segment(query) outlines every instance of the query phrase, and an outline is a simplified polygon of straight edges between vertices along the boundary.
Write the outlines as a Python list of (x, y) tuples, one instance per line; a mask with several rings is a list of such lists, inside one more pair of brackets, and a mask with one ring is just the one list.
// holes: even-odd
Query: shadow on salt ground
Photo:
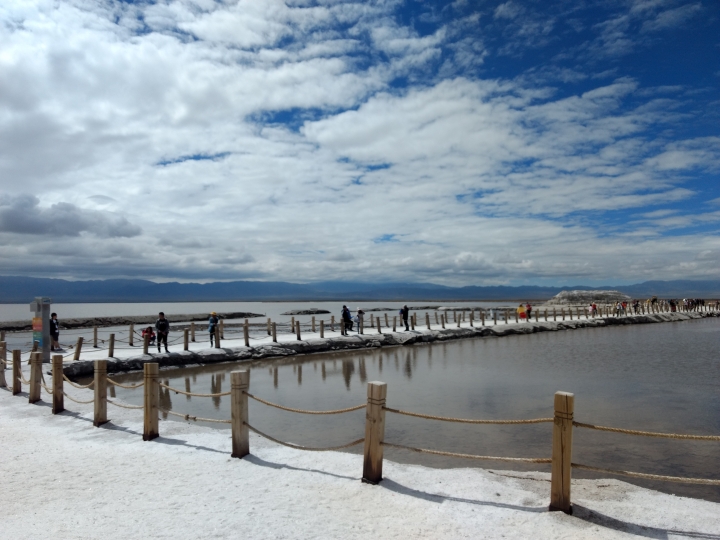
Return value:
[(430, 502), (441, 503), (447, 501), (458, 502), (483, 506), (489, 506), (534, 513), (543, 513), (548, 512), (547, 506), (537, 507), (531, 507), (508, 504), (497, 502), (469, 499), (429, 493), (409, 488), (385, 477), (378, 485), (379, 486), (397, 493), (426, 500)]
[(242, 458), (242, 459), (256, 465), (276, 469), (283, 469), (307, 472), (311, 472), (330, 476), (338, 478), (356, 481), (360, 482), (360, 479), (356, 477), (346, 476), (315, 469), (311, 469), (298, 467), (295, 467), (285, 464), (270, 462), (251, 454), (250, 454)]
[(592, 510), (577, 504), (573, 504), (573, 516), (584, 521), (606, 528), (615, 530), (648, 538), (665, 540), (671, 537), (668, 535), (699, 539), (716, 540), (720, 540), (720, 534), (707, 533), (658, 528), (640, 525), (619, 520)]

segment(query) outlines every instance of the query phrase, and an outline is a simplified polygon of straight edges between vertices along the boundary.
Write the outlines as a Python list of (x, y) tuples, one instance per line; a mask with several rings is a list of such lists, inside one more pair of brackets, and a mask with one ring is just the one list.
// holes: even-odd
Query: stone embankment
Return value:
[[(363, 335), (354, 334), (329, 338), (265, 344), (254, 347), (243, 347), (212, 349), (144, 355), (120, 359), (107, 358), (107, 373), (115, 373), (142, 370), (145, 363), (156, 362), (162, 367), (177, 367), (218, 363), (249, 361), (298, 355), (407, 345), (437, 342), (477, 337), (502, 337), (510, 335), (600, 327), (685, 321), (720, 316), (720, 312), (677, 312), (619, 317), (602, 317), (578, 320), (526, 322), (485, 326), (431, 330), (417, 328), (413, 331), (379, 333), (371, 328)], [(94, 362), (89, 360), (75, 362), (64, 367), (64, 373), (71, 378), (90, 376), (94, 373)]]
[(563, 291), (555, 296), (542, 306), (587, 306), (593, 303), (601, 305), (614, 304), (617, 302), (633, 302), (631, 297), (619, 291), (613, 290), (575, 290), (571, 291)]

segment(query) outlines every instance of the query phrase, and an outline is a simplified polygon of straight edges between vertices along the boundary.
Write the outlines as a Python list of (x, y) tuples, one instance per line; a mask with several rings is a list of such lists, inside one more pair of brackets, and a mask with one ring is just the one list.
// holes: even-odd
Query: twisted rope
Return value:
[(232, 420), (219, 420), (215, 419), (205, 418), (194, 416), (187, 414), (182, 414), (169, 410), (159, 409), (160, 412), (185, 419), (186, 420), (201, 421), (214, 423), (231, 424)]
[(94, 399), (87, 401), (85, 401), (77, 400), (70, 396), (65, 392), (63, 390), (63, 395), (72, 401), (79, 404), (90, 404), (94, 403)]
[(454, 453), (434, 450), (411, 447), (390, 443), (382, 442), (381, 444), (387, 447), (407, 450), (422, 453), (452, 457), (482, 460), (488, 460), (512, 462), (546, 463), (551, 463), (551, 458), (515, 458), (507, 457), (485, 456), (458, 453)]
[(183, 395), (197, 397), (219, 397), (231, 395), (231, 391), (220, 393), (215, 393), (205, 394), (188, 392), (177, 389), (169, 386), (162, 383), (158, 383), (158, 387), (159, 386)]
[(383, 407), (384, 410), (390, 412), (403, 415), (427, 419), (444, 421), (461, 423), (478, 424), (531, 424), (553, 422), (553, 418), (544, 418), (525, 420), (479, 420), (445, 417), (421, 414)]
[(720, 486), (720, 480), (681, 477), (658, 475), (619, 470), (606, 469), (580, 464), (570, 463), (573, 468), (590, 471), (631, 477), (644, 479), (666, 481), (680, 483), (698, 484), (707, 485), (716, 485)]
[(22, 372), (20, 372), (19, 377), (21, 381), (24, 385), (29, 385), (32, 383), (28, 380), (24, 379)]
[(135, 389), (143, 386), (145, 382), (142, 382), (136, 385), (126, 385), (119, 383), (108, 377), (106, 379), (108, 383), (109, 383), (115, 386), (127, 389)]
[(260, 436), (283, 446), (299, 450), (312, 451), (331, 451), (344, 449), (363, 443), (365, 439), (363, 438), (356, 440), (344, 445), (332, 447), (319, 448), (307, 447), (284, 442), (274, 438), (258, 430), (249, 424), (247, 423), (243, 423), (249, 429)]
[(291, 408), (276, 404), (257, 397), (247, 392), (242, 392), (249, 397), (263, 404), (283, 410), (296, 413), (318, 415), (340, 414), (366, 408), (366, 404), (363, 404), (356, 406), (343, 409), (324, 411), (315, 411)]
[(92, 381), (87, 385), (82, 385), (75, 383), (69, 379), (66, 375), (63, 374), (63, 379), (69, 383), (72, 386), (79, 389), (88, 389), (94, 385), (94, 380)]
[(720, 441), (720, 436), (683, 435), (679, 434), (663, 433), (642, 431), (625, 429), (608, 427), (582, 423), (573, 421), (574, 427), (579, 427), (603, 431), (650, 437), (690, 440), (705, 440)]
[(125, 405), (118, 402), (113, 401), (107, 398), (107, 402), (117, 407), (128, 409), (141, 409), (145, 408), (143, 406), (139, 406)]

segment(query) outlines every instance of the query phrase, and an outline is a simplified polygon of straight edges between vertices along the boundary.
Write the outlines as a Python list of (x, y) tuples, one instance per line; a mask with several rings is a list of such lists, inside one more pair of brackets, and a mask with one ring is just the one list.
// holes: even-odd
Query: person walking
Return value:
[(516, 310), (518, 315), (518, 319), (522, 321), (526, 319), (526, 310), (525, 306), (521, 303)]
[(359, 307), (358, 306), (356, 313), (358, 327), (357, 325), (357, 333), (360, 334), (363, 327), (364, 311)]
[(169, 352), (168, 349), (168, 342), (167, 342), (170, 326), (169, 321), (165, 317), (164, 312), (160, 312), (159, 317), (155, 324), (155, 328), (157, 332), (157, 342), (158, 352), (161, 352), (161, 344), (165, 343), (164, 344), (165, 352)]
[(57, 319), (57, 314), (53, 312), (51, 315), (50, 324), (51, 347), (50, 350), (53, 351), (60, 351), (62, 350), (59, 344), (59, 322)]
[(526, 314), (526, 318), (528, 322), (530, 322), (533, 308), (532, 309), (532, 305), (529, 303), (527, 303), (525, 308)]
[(401, 316), (405, 326), (405, 331), (410, 331), (408, 323), (409, 311), (407, 304), (405, 304), (399, 312)]
[(210, 315), (208, 322), (208, 329), (211, 347), (215, 346), (214, 345), (214, 341), (216, 330), (217, 325), (219, 324), (219, 320), (217, 314), (213, 311)]

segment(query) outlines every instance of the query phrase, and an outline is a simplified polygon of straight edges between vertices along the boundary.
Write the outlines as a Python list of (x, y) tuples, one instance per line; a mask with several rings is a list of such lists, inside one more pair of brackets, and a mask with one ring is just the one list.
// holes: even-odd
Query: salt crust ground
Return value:
[(169, 421), (160, 421), (161, 438), (143, 443), (141, 412), (110, 407), (111, 422), (100, 428), (92, 427), (92, 405), (65, 404), (73, 411), (54, 416), (47, 401), (29, 406), (26, 393), (13, 397), (9, 391), (0, 388), (1, 508), (0, 537), (9, 539), (68, 538), (167, 538), (174, 539), (241, 538), (525, 538), (580, 539), (645, 537), (720, 539), (720, 504), (657, 493), (616, 480), (580, 480), (573, 483), (574, 516), (548, 511), (549, 474), (486, 470), (475, 468), (442, 470), (385, 461), (384, 480), (378, 487), (360, 483), (361, 456), (336, 452), (308, 453), (281, 447), (252, 435), (251, 455), (242, 460), (230, 458), (229, 432)]

